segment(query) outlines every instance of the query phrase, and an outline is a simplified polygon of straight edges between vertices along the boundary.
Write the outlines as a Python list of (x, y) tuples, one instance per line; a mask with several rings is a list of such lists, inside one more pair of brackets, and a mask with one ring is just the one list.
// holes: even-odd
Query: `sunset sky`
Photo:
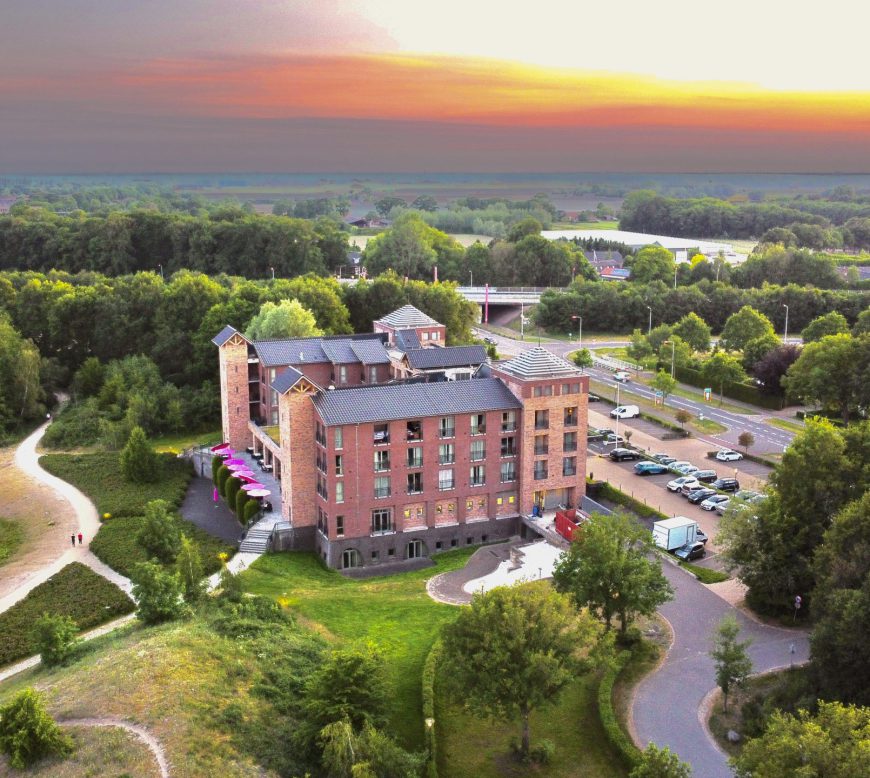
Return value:
[(870, 69), (866, 62), (866, 12), (852, 0), (829, 0), (821, 13), (818, 3), (735, 0), (727, 4), (674, 0), (593, 3), (580, 0), (441, 0), (437, 3), (380, 0), (4, 0), (0, 14), (0, 173), (133, 172), (393, 172), (742, 171), (870, 172)]

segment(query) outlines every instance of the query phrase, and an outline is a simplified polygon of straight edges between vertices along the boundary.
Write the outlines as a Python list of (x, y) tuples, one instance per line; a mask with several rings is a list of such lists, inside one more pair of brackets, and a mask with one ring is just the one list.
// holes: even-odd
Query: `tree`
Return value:
[(619, 615), (623, 635), (636, 614), (651, 615), (662, 603), (671, 599), (673, 591), (663, 574), (659, 560), (652, 553), (654, 548), (651, 533), (630, 516), (623, 513), (594, 514), (576, 535), (569, 548), (560, 558), (554, 570), (553, 581), (556, 590), (569, 595), (579, 608), (588, 607), (602, 616), (609, 630), (613, 616)]
[(739, 383), (745, 379), (746, 375), (738, 359), (721, 351), (717, 351), (701, 364), (701, 377), (712, 386), (718, 387), (720, 398), (720, 407), (723, 401), (725, 383)]
[(486, 593), (474, 595), (470, 607), (461, 610), (456, 620), (443, 628), (443, 676), (447, 681), (449, 694), (470, 708), (498, 720), (520, 718), (522, 725), (522, 753), (528, 755), (530, 746), (530, 715), (532, 711), (553, 703), (561, 692), (586, 665), (585, 660), (598, 642), (601, 629), (597, 621), (587, 612), (576, 613), (566, 597), (542, 587), (529, 585), (496, 588)]
[(664, 370), (659, 370), (649, 385), (662, 394), (663, 402), (673, 392), (677, 385), (677, 380)]
[(744, 452), (748, 454), (748, 449), (755, 443), (755, 439), (753, 434), (748, 431), (744, 431), (739, 434), (738, 439), (738, 445), (744, 448)]
[(650, 342), (646, 335), (641, 332), (641, 330), (637, 328), (633, 330), (631, 337), (631, 342), (627, 349), (627, 354), (640, 363), (646, 358), (653, 355), (655, 352), (651, 346)]
[(791, 365), (798, 359), (801, 349), (797, 345), (781, 345), (766, 354), (752, 367), (752, 373), (760, 383), (762, 391), (767, 394), (782, 395), (786, 392), (781, 382)]
[(728, 614), (720, 622), (717, 628), (714, 640), (714, 647), (710, 654), (714, 661), (716, 682), (723, 694), (723, 711), (727, 711), (728, 694), (734, 686), (741, 686), (752, 671), (752, 662), (748, 655), (747, 650), (752, 641), (748, 640), (741, 642), (737, 640), (740, 630), (739, 624), (733, 614)]
[(543, 228), (541, 222), (532, 217), (525, 217), (510, 227), (506, 238), (509, 243), (517, 243), (526, 237), (531, 236), (539, 236)]
[(127, 443), (121, 452), (119, 460), (122, 474), (127, 481), (134, 483), (150, 483), (156, 481), (159, 476), (160, 472), (158, 455), (151, 447), (143, 429), (138, 426), (134, 426), (130, 433)]
[(404, 208), (408, 206), (405, 200), (396, 196), (386, 196), (375, 202), (375, 209), (381, 217), (388, 217), (394, 208)]
[(691, 420), (692, 416), (686, 409), (680, 408), (675, 413), (675, 419), (681, 426), (681, 428), (685, 429), (685, 424)]
[(0, 751), (10, 756), (10, 765), (14, 768), (23, 770), (44, 757), (52, 755), (63, 757), (72, 752), (73, 745), (71, 738), (65, 734), (47, 712), (40, 696), (33, 688), (28, 687), (18, 693), (6, 704), (0, 707)]
[(774, 334), (768, 333), (747, 343), (744, 349), (742, 363), (744, 367), (747, 371), (752, 371), (755, 365), (772, 351), (780, 347), (782, 344), (779, 338)]
[(260, 340), (286, 338), (316, 337), (322, 335), (322, 331), (318, 328), (313, 314), (298, 301), (299, 300), (283, 300), (276, 304), (270, 301), (264, 302), (259, 311), (252, 319), (245, 334), (249, 339)]
[(438, 209), (438, 202), (432, 195), (420, 195), (412, 202), (411, 207), (412, 209), (432, 212), (436, 212)]
[(178, 572), (184, 600), (189, 604), (193, 604), (201, 598), (205, 590), (204, 571), (198, 547), (189, 537), (181, 534), (180, 548), (176, 560), (176, 568)]
[(417, 213), (409, 212), (398, 217), (391, 228), (385, 231), (368, 242), (363, 255), (364, 263), (371, 277), (391, 270), (410, 279), (433, 279), (433, 266), (438, 265), (443, 278), (456, 278), (466, 250), (462, 245), (445, 233), (430, 226)]
[(160, 565), (154, 562), (143, 562), (136, 565), (131, 577), (133, 581), (132, 593), (138, 605), (137, 617), (146, 624), (154, 624), (177, 618), (184, 613), (181, 587), (177, 573), (166, 572)]
[(689, 365), (692, 360), (692, 350), (690, 346), (682, 340), (679, 336), (673, 335), (668, 342), (662, 343), (658, 350), (658, 360), (660, 363), (667, 364), (673, 363), (675, 367), (681, 367)]
[(592, 353), (587, 349), (584, 348), (574, 352), (571, 356), (572, 362), (578, 367), (585, 371), (585, 368), (590, 367), (593, 363)]
[(844, 334), (850, 333), (848, 322), (842, 314), (836, 311), (832, 311), (812, 320), (804, 329), (800, 334), (805, 344), (817, 341), (829, 335)]
[(694, 312), (691, 312), (680, 319), (673, 328), (673, 334), (678, 336), (691, 346), (692, 349), (697, 352), (704, 352), (709, 351), (712, 334), (710, 328), (703, 319)]
[(757, 310), (748, 305), (744, 305), (738, 312), (731, 315), (726, 322), (720, 340), (720, 346), (726, 350), (737, 351), (742, 351), (750, 341), (768, 334), (775, 334), (773, 326), (769, 319)]
[(46, 612), (36, 621), (33, 631), (33, 637), (34, 643), (44, 665), (51, 667), (63, 664), (73, 655), (78, 645), (77, 637), (78, 633), (78, 626), (74, 620), (67, 616), (50, 614)]
[(163, 500), (149, 501), (145, 508), (144, 521), (136, 536), (136, 541), (148, 552), (149, 556), (154, 557), (166, 564), (173, 562), (176, 558), (182, 545), (182, 537), (178, 525), (169, 512), (169, 504)]
[(692, 769), (667, 747), (660, 749), (653, 743), (649, 743), (641, 754), (639, 762), (629, 774), (629, 778), (691, 778)]
[(867, 773), (867, 754), (870, 749), (870, 709), (842, 704), (838, 702), (820, 702), (818, 714), (812, 715), (802, 709), (797, 717), (779, 712), (773, 714), (763, 734), (748, 741), (739, 755), (732, 759), (737, 778), (779, 778), (783, 776), (823, 776), (827, 778), (853, 778)]
[(319, 734), (318, 740), (322, 750), (321, 762), (328, 775), (334, 778), (411, 778), (420, 775), (426, 757), (422, 754), (412, 754), (405, 751), (390, 737), (368, 724), (364, 725), (361, 732), (357, 734), (347, 719), (325, 726)]
[(660, 246), (648, 246), (641, 249), (634, 257), (629, 264), (631, 272), (630, 280), (638, 284), (648, 284), (655, 280), (673, 283), (675, 263), (673, 254), (668, 250)]
[(863, 334), (870, 334), (870, 308), (867, 308), (859, 314), (853, 329), (853, 335), (856, 337)]

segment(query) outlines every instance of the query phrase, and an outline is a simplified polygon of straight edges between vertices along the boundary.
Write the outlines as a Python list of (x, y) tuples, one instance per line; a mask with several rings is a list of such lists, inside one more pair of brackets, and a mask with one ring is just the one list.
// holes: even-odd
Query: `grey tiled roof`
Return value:
[(238, 332), (235, 328), (230, 325), (227, 325), (212, 339), (212, 343), (219, 347), (229, 340), (232, 336)]
[(557, 356), (542, 346), (535, 346), (516, 357), (499, 365), (500, 369), (518, 377), (530, 380), (560, 377), (582, 376), (581, 370), (574, 365)]
[(348, 340), (322, 340), (321, 347), (332, 364), (345, 364), (357, 362), (358, 360)]
[(521, 404), (499, 379), (490, 378), (450, 382), (380, 385), (324, 392), (317, 395), (313, 401), (326, 425), (335, 425), (380, 422), (391, 420), (522, 408)]
[(306, 339), (291, 339), (260, 341), (255, 341), (253, 345), (262, 364), (267, 367), (293, 364), (312, 363), (322, 363), (330, 361), (322, 347), (322, 338), (308, 338)]
[(464, 346), (425, 348), (415, 349), (407, 352), (406, 357), (411, 368), (424, 370), (431, 369), (445, 369), (453, 367), (468, 366), (472, 365), (477, 366), (485, 362), (487, 358), (485, 347), (479, 345)]
[(381, 340), (353, 340), (349, 342), (351, 348), (360, 362), (365, 365), (390, 364), (390, 358)]
[(381, 318), (378, 322), (397, 328), (408, 328), (424, 326), (442, 326), (438, 322), (412, 305), (406, 305)]
[(280, 394), (283, 394), (295, 385), (304, 375), (293, 367), (288, 367), (277, 375), (271, 386)]
[(421, 346), (416, 330), (410, 329), (404, 330), (397, 330), (394, 335), (394, 340), (396, 347), (403, 351), (407, 351), (414, 349), (421, 348)]

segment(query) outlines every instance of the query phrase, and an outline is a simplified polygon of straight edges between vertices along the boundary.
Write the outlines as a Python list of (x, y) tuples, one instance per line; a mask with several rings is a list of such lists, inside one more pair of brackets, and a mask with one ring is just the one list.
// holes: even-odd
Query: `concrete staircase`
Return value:
[(241, 543), (239, 548), (240, 552), (247, 552), (261, 554), (265, 553), (267, 550), (269, 539), (272, 530), (272, 526), (262, 526), (264, 522), (257, 522), (249, 531)]

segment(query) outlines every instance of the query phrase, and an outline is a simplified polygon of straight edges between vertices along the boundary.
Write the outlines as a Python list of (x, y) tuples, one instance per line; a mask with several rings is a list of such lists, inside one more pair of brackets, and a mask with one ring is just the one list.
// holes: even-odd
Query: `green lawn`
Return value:
[(805, 429), (805, 425), (799, 422), (775, 417), (770, 417), (765, 419), (766, 423), (779, 428), (794, 432), (803, 432)]
[(222, 442), (222, 430), (209, 430), (197, 433), (180, 433), (153, 438), (150, 442), (154, 449), (160, 452), (166, 452), (179, 453), (189, 448), (201, 445), (212, 446)]
[(0, 565), (10, 560), (12, 556), (22, 543), (24, 538), (24, 533), (20, 523), (9, 519), (0, 518)]
[(142, 515), (146, 504), (151, 500), (164, 499), (176, 508), (181, 505), (193, 472), (189, 460), (183, 460), (167, 453), (162, 457), (163, 470), (161, 476), (154, 484), (134, 484), (125, 480), (120, 471), (118, 452), (96, 452), (83, 454), (46, 454), (39, 459), (41, 466), (54, 475), (73, 484), (94, 501), (100, 514), (110, 513), (113, 517)]
[(423, 746), (421, 679), (423, 663), (442, 625), (456, 617), (456, 607), (434, 602), (425, 591), (425, 581), (436, 574), (462, 567), (475, 549), (463, 549), (434, 556), (436, 566), (417, 571), (363, 580), (348, 579), (336, 571), (324, 568), (314, 554), (293, 552), (265, 555), (241, 575), (245, 591), (280, 599), (313, 628), (338, 641), (371, 641), (381, 648), (386, 657), (393, 686), (393, 701), (390, 729), (405, 747), (420, 750)]
[(697, 417), (694, 417), (689, 423), (691, 427), (692, 427), (699, 431), (709, 434), (716, 434), (724, 432), (728, 430), (728, 426), (707, 418), (701, 420)]

